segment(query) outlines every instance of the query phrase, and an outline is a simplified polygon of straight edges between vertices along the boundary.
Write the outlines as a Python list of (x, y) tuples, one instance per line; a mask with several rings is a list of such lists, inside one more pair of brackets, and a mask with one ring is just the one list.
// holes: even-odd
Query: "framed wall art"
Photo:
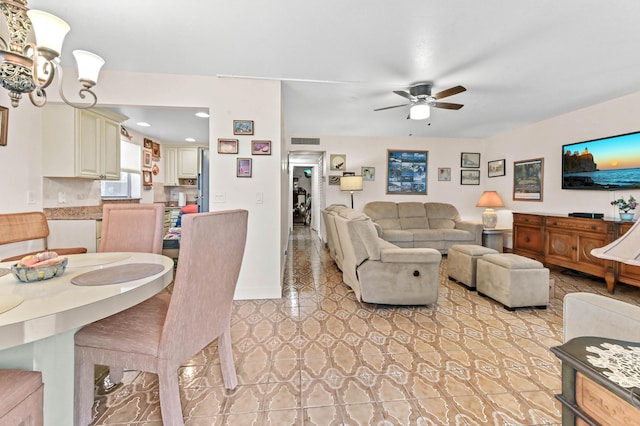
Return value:
[(218, 148), (217, 152), (221, 154), (238, 154), (238, 139), (218, 139)]
[(342, 171), (346, 170), (346, 155), (342, 154), (331, 154), (330, 157), (330, 170), (335, 171)]
[(7, 146), (8, 122), (8, 107), (0, 107), (0, 146)]
[(468, 153), (464, 152), (462, 153), (461, 154), (461, 167), (466, 168), (480, 168), (480, 153)]
[(251, 140), (251, 147), (252, 155), (271, 155), (271, 141), (265, 140)]
[(405, 151), (387, 150), (387, 181), (386, 194), (402, 194), (423, 195), (427, 195), (427, 169), (428, 151)]
[(237, 161), (237, 177), (251, 177), (252, 175), (252, 159), (250, 158), (238, 158)]
[(342, 176), (336, 175), (330, 175), (329, 178), (329, 185), (340, 185), (341, 177)]
[(375, 167), (372, 167), (368, 166), (366, 167), (362, 167), (361, 170), (361, 174), (363, 178), (363, 181), (375, 181)]
[(155, 160), (159, 160), (160, 158), (160, 144), (156, 142), (153, 142), (152, 145), (152, 158)]
[(148, 187), (148, 186), (152, 186), (152, 172), (150, 171), (145, 171), (147, 170), (143, 171), (143, 186)]
[(461, 170), (460, 185), (480, 185), (480, 170)]
[(233, 131), (234, 135), (254, 135), (254, 122), (251, 120), (233, 120)]
[(451, 181), (451, 168), (438, 168), (438, 181)]
[(490, 161), (488, 163), (488, 177), (490, 178), (494, 177), (505, 176), (505, 159), (500, 159), (502, 160), (498, 160)]
[(142, 168), (145, 169), (150, 169), (152, 166), (152, 150), (147, 148), (143, 148), (143, 161)]
[(514, 173), (513, 196), (513, 200), (522, 201), (543, 201), (543, 186), (544, 158), (537, 158), (528, 160), (514, 162)]
[(143, 139), (144, 147), (145, 148), (147, 148), (151, 150), (153, 145), (153, 141), (151, 139), (145, 138)]

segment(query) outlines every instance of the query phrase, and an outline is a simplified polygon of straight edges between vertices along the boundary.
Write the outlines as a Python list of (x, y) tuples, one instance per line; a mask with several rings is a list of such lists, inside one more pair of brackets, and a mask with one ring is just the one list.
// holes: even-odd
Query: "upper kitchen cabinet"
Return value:
[(198, 176), (198, 147), (180, 147), (177, 152), (178, 156), (177, 170), (178, 178), (185, 179), (196, 179)]
[(74, 177), (94, 179), (111, 179), (118, 180), (120, 176), (120, 125), (127, 117), (108, 111), (95, 109), (85, 110), (76, 109), (65, 105), (47, 105), (43, 110), (43, 175), (47, 177)]

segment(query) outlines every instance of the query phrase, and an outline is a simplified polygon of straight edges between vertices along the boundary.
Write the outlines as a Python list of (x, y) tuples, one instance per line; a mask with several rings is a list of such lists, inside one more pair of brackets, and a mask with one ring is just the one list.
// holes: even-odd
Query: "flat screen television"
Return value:
[(562, 147), (562, 189), (599, 190), (640, 189), (640, 132), (631, 133), (564, 145)]

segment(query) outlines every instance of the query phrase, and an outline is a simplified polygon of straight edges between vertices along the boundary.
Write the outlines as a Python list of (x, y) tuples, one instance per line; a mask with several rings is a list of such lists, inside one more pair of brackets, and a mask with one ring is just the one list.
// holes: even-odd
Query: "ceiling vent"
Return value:
[(302, 138), (292, 137), (291, 140), (291, 144), (294, 145), (319, 145), (320, 143), (320, 139), (318, 138)]

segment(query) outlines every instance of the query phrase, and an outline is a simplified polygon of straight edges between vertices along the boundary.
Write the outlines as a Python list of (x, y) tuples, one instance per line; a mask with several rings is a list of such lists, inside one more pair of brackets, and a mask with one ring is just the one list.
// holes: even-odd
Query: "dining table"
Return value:
[(0, 262), (0, 368), (9, 368), (42, 371), (44, 386), (44, 424), (48, 426), (74, 425), (74, 333), (83, 326), (127, 309), (151, 297), (161, 291), (173, 281), (174, 261), (168, 257), (159, 254), (126, 252), (68, 254), (66, 269), (62, 275), (41, 281), (21, 282), (11, 272), (11, 266), (17, 262)]

